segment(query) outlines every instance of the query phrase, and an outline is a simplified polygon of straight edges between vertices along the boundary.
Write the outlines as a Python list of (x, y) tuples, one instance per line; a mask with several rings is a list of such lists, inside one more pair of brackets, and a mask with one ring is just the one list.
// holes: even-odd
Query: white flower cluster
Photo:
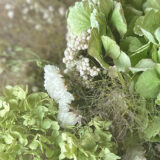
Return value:
[[(35, 30), (42, 30), (43, 25), (48, 24), (46, 25), (51, 25), (54, 23), (55, 15), (55, 8), (51, 5), (45, 6), (40, 2), (32, 0), (23, 0), (23, 2), (20, 2), (20, 0), (16, 3), (6, 3), (4, 7), (4, 8), (7, 12), (7, 15), (9, 19), (13, 19), (14, 18), (16, 14), (16, 10), (19, 10), (21, 13), (22, 19), (26, 22), (30, 24), (34, 27)], [(63, 7), (59, 8), (58, 12), (61, 16), (62, 13), (64, 15), (66, 11), (65, 8), (61, 8)]]
[(49, 24), (53, 24), (54, 18), (54, 13), (53, 15), (54, 8), (51, 6), (46, 7), (48, 8), (43, 7), (40, 3), (36, 2), (32, 2), (28, 0), (25, 2), (28, 3), (24, 5), (22, 9), (23, 20), (25, 20), (25, 21), (34, 25), (35, 25), (35, 29), (38, 30), (40, 30), (41, 29), (40, 24), (35, 24), (35, 22), (30, 15), (30, 12), (34, 13), (33, 12), (37, 15), (39, 15), (40, 17), (38, 18), (38, 16), (37, 16), (38, 20), (39, 20), (39, 18), (41, 18), (41, 21), (42, 19), (45, 23)]
[(74, 125), (79, 122), (81, 121), (81, 116), (76, 114), (77, 113), (70, 112), (71, 107), (70, 106), (72, 102), (74, 99), (73, 95), (69, 92), (67, 90), (67, 86), (66, 88), (65, 82), (62, 75), (61, 76), (60, 71), (58, 67), (50, 65), (46, 65), (44, 69), (45, 73), (44, 77), (45, 81), (44, 84), (45, 88), (52, 99), (53, 98), (59, 105), (59, 107), (58, 118), (61, 122), (63, 126), (68, 125)]
[(14, 17), (14, 6), (8, 3), (5, 5), (6, 12), (7, 10), (7, 15), (9, 19), (13, 19)]
[(75, 36), (69, 29), (66, 37), (67, 41), (67, 47), (65, 51), (64, 52), (63, 64), (64, 63), (66, 64), (66, 68), (65, 72), (67, 72), (70, 70), (75, 70), (79, 72), (81, 77), (85, 80), (90, 80), (99, 74), (100, 70), (100, 69), (94, 66), (95, 67), (91, 67), (90, 65), (90, 61), (89, 58), (83, 57), (85, 56), (80, 55), (80, 51), (88, 49), (88, 42), (90, 38), (91, 29), (90, 28), (87, 32), (83, 33), (79, 36)]

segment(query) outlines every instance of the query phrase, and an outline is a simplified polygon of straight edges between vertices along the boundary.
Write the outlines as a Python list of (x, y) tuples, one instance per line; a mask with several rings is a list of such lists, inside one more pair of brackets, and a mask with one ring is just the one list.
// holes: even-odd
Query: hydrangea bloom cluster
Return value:
[(61, 76), (60, 71), (58, 67), (50, 65), (46, 65), (44, 69), (45, 73), (44, 77), (45, 79), (44, 86), (51, 98), (53, 98), (59, 105), (58, 119), (60, 120), (63, 126), (68, 125), (74, 125), (79, 122), (81, 121), (81, 116), (74, 113), (70, 111), (71, 107), (70, 106), (72, 102), (74, 99), (73, 95), (69, 92), (67, 91), (67, 87), (65, 84), (65, 82), (62, 75)]
[(100, 71), (100, 69), (94, 66), (95, 67), (91, 67), (89, 58), (87, 58), (79, 53), (81, 52), (79, 51), (83, 51), (88, 49), (88, 42), (90, 38), (91, 29), (88, 29), (87, 32), (82, 33), (80, 36), (78, 36), (74, 35), (68, 28), (68, 32), (66, 37), (67, 43), (67, 47), (65, 51), (64, 52), (63, 64), (64, 63), (66, 64), (66, 68), (65, 72), (72, 70), (70, 71), (75, 70), (79, 72), (81, 77), (84, 79), (82, 80), (90, 80), (96, 76), (97, 76)]

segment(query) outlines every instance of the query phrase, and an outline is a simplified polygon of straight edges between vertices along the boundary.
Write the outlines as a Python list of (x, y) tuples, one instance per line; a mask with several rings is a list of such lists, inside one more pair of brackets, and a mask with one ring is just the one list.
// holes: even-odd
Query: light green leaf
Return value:
[(5, 134), (7, 135), (3, 135), (4, 140), (6, 144), (12, 144), (14, 139), (10, 134)]
[(105, 17), (109, 17), (108, 16), (110, 12), (113, 8), (113, 0), (100, 0), (98, 1), (99, 5), (99, 10), (100, 8), (101, 12), (105, 14)]
[(90, 20), (91, 22), (91, 27), (93, 28), (97, 28), (98, 32), (101, 34), (99, 35), (105, 35), (106, 33), (106, 25), (107, 25), (105, 16), (102, 12), (98, 12), (97, 9), (94, 9), (92, 13), (91, 14)]
[(30, 149), (35, 150), (37, 149), (39, 145), (39, 141), (35, 139), (34, 139), (29, 146)]
[(68, 26), (69, 26), (72, 33), (76, 35), (80, 35), (81, 33), (85, 32), (91, 27), (90, 20), (90, 15), (92, 10), (89, 5), (88, 1), (85, 1), (81, 2), (76, 2), (74, 6), (69, 8), (67, 20)]
[(7, 86), (6, 87), (4, 91), (5, 96), (9, 97), (10, 99), (11, 97), (16, 99), (19, 100), (24, 100), (26, 97), (27, 91), (25, 91), (19, 86), (15, 86), (13, 87), (9, 85)]
[(124, 36), (127, 31), (127, 24), (124, 16), (123, 9), (121, 5), (121, 3), (115, 2), (115, 7), (112, 14), (111, 21), (113, 25), (118, 31), (122, 37)]
[(151, 8), (160, 9), (160, 1), (158, 0), (147, 0), (144, 6), (146, 7), (144, 8)]
[(4, 117), (5, 116), (8, 111), (9, 113), (10, 108), (9, 104), (2, 100), (0, 100), (0, 117)]
[(137, 92), (142, 96), (146, 98), (156, 98), (159, 92), (160, 88), (160, 80), (158, 75), (156, 71), (154, 70), (156, 69), (150, 69), (152, 70), (148, 70), (142, 73), (139, 77), (136, 83), (136, 86), (135, 87)]
[(143, 59), (141, 60), (137, 63), (135, 67), (130, 67), (130, 69), (132, 72), (133, 73), (144, 71), (146, 71), (146, 70), (154, 68), (155, 64), (152, 60), (153, 59)]
[(52, 124), (52, 121), (50, 119), (46, 119), (42, 121), (41, 127), (46, 130), (50, 128)]
[(160, 118), (158, 117), (153, 117), (153, 120), (149, 123), (148, 128), (147, 127), (144, 131), (145, 138), (147, 138), (147, 140), (151, 140), (150, 139), (155, 137), (156, 136), (160, 133), (160, 124), (159, 126), (160, 122)]
[(105, 149), (101, 151), (100, 155), (103, 159), (104, 157), (104, 160), (116, 160), (120, 159), (120, 157), (110, 152), (111, 151), (107, 148), (105, 148)]
[(148, 42), (148, 43), (144, 45), (138, 49), (131, 55), (130, 56), (131, 61), (132, 65), (133, 66), (134, 66), (141, 60), (145, 58), (148, 58), (148, 51), (150, 46), (150, 42)]
[(160, 45), (160, 27), (158, 28), (157, 28), (155, 32), (155, 36), (159, 43)]
[(107, 68), (110, 66), (103, 60), (102, 51), (102, 43), (100, 37), (96, 28), (93, 28), (91, 32), (91, 35), (88, 46), (88, 54), (95, 58), (100, 64), (103, 68)]
[(120, 46), (123, 51), (129, 52), (129, 54), (132, 53), (136, 52), (136, 51), (144, 45), (140, 40), (139, 38), (131, 36), (127, 37), (121, 41)]
[(154, 37), (151, 33), (146, 30), (142, 28), (141, 29), (141, 30), (144, 35), (148, 40), (154, 44), (156, 44), (155, 38)]
[(156, 104), (159, 105), (160, 105), (160, 93), (159, 93), (155, 101)]
[(119, 71), (125, 72), (129, 71), (129, 67), (131, 67), (131, 64), (130, 59), (127, 54), (121, 51), (121, 53), (119, 57), (117, 58), (119, 59), (114, 59), (114, 63)]
[(117, 59), (120, 55), (121, 54), (119, 46), (116, 44), (116, 42), (109, 37), (107, 36), (102, 36), (101, 38), (102, 40), (106, 55), (107, 56), (109, 56), (113, 59)]
[(143, 25), (144, 17), (145, 16), (141, 16), (136, 20), (135, 24), (134, 29), (133, 29), (135, 34), (140, 35), (138, 36), (143, 36), (143, 34), (141, 30), (141, 26)]
[(142, 35), (141, 34), (143, 35), (143, 33), (141, 29), (142, 28), (146, 31), (153, 35), (154, 35), (154, 34), (156, 30), (159, 26), (160, 22), (160, 11), (157, 11), (152, 9), (148, 11), (144, 16), (145, 17), (140, 17), (137, 21), (135, 25), (136, 29), (137, 27), (136, 31), (139, 27), (138, 35)]
[(58, 131), (60, 128), (60, 127), (57, 121), (52, 121), (52, 127), (53, 129)]

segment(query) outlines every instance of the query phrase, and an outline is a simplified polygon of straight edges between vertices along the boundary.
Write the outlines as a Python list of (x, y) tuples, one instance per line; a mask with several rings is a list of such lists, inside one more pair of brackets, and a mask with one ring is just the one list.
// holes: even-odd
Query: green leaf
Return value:
[(4, 91), (5, 96), (9, 98), (14, 98), (18, 100), (24, 100), (26, 98), (27, 90), (25, 91), (20, 87), (19, 86), (15, 86), (13, 87), (8, 85), (8, 87), (7, 85)]
[(158, 0), (147, 0), (144, 6), (146, 7), (144, 8), (151, 8), (160, 9), (160, 1)]
[(120, 157), (110, 152), (111, 151), (107, 148), (105, 148), (105, 149), (101, 151), (100, 155), (103, 159), (104, 157), (104, 160), (116, 160), (120, 159)]
[(0, 100), (0, 117), (4, 117), (5, 116), (8, 111), (9, 113), (10, 108), (9, 104), (2, 100)]
[(95, 58), (103, 68), (107, 68), (110, 66), (103, 60), (102, 51), (102, 43), (100, 37), (96, 28), (93, 28), (91, 32), (91, 35), (88, 46), (88, 54)]
[(38, 148), (39, 144), (38, 140), (33, 140), (29, 146), (30, 149), (32, 150), (36, 150)]
[(138, 49), (131, 55), (130, 56), (131, 61), (132, 65), (133, 66), (134, 66), (141, 60), (145, 58), (149, 58), (148, 55), (148, 51), (150, 46), (150, 42), (144, 45)]
[(123, 51), (130, 52), (128, 54), (136, 52), (136, 51), (144, 45), (140, 40), (139, 38), (131, 36), (130, 36), (128, 37), (127, 37), (121, 41), (120, 46)]
[(129, 67), (131, 67), (131, 64), (130, 59), (127, 54), (121, 51), (121, 53), (119, 57), (117, 58), (119, 59), (114, 59), (114, 63), (119, 71), (125, 72), (129, 71)]
[(7, 135), (3, 135), (4, 140), (6, 144), (12, 144), (14, 139), (10, 134), (5, 134)]
[(148, 140), (150, 140), (156, 136), (160, 133), (160, 124), (159, 126), (160, 121), (160, 117), (153, 117), (153, 120), (149, 123), (148, 128), (147, 127), (144, 131), (145, 138)]
[(140, 35), (138, 36), (143, 36), (143, 34), (141, 30), (141, 26), (143, 25), (144, 17), (145, 16), (141, 16), (136, 20), (135, 24), (134, 29), (133, 29), (135, 34)]
[(130, 67), (130, 69), (132, 72), (133, 73), (144, 71), (146, 71), (146, 70), (154, 68), (155, 64), (152, 60), (153, 59), (143, 59), (141, 60), (137, 63), (135, 67)]
[(41, 127), (46, 130), (50, 128), (52, 124), (52, 121), (50, 119), (46, 119), (42, 121)]
[(94, 9), (93, 12), (92, 12), (90, 17), (91, 25), (92, 28), (97, 28), (97, 29), (100, 34), (101, 35), (105, 35), (106, 33), (106, 25), (107, 25), (105, 16), (102, 12), (98, 12), (97, 9)]
[(100, 8), (101, 12), (105, 14), (105, 17), (108, 17), (109, 14), (113, 8), (113, 0), (100, 0), (98, 1), (99, 5), (99, 10)]
[(124, 16), (123, 9), (121, 5), (121, 3), (115, 2), (115, 7), (112, 14), (111, 21), (113, 25), (118, 31), (122, 37), (124, 36), (127, 31), (127, 24)]
[(106, 36), (103, 36), (101, 37), (105, 51), (106, 54), (104, 55), (111, 57), (112, 59), (116, 59), (120, 56), (121, 52), (119, 47), (114, 40), (113, 41), (110, 37)]
[(141, 29), (141, 30), (144, 35), (148, 40), (154, 44), (156, 44), (155, 38), (154, 37), (151, 33), (146, 30), (142, 28)]
[(159, 105), (160, 105), (160, 92), (157, 96), (156, 100), (155, 101), (156, 104)]
[(159, 43), (160, 45), (160, 27), (158, 28), (157, 28), (154, 34), (155, 34), (155, 36)]
[(154, 70), (156, 69), (150, 69), (152, 70), (148, 70), (142, 73), (139, 77), (136, 83), (136, 86), (135, 87), (137, 92), (142, 96), (146, 98), (156, 98), (159, 92), (160, 88), (160, 80), (156, 71)]
[(80, 35), (81, 33), (85, 32), (91, 27), (90, 20), (90, 15), (92, 10), (89, 5), (88, 1), (85, 1), (81, 2), (76, 2), (74, 6), (69, 8), (67, 20), (68, 26), (69, 26), (72, 33), (76, 35)]
[(147, 12), (144, 16), (145, 17), (140, 17), (137, 21), (135, 25), (136, 29), (137, 28), (136, 30), (138, 30), (139, 27), (138, 35), (142, 35), (144, 34), (141, 29), (144, 29), (147, 33), (147, 35), (149, 31), (150, 35), (154, 35), (154, 34), (156, 30), (159, 26), (160, 22), (160, 11), (158, 11), (151, 9), (151, 10)]

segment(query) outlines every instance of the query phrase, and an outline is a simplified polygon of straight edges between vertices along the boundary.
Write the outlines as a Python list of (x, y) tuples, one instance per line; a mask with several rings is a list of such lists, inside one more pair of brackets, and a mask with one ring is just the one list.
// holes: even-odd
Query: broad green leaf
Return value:
[(158, 28), (157, 28), (155, 32), (155, 36), (159, 43), (160, 45), (160, 27)]
[(152, 9), (151, 10), (147, 12), (144, 16), (145, 17), (140, 17), (137, 21), (135, 25), (136, 29), (137, 28), (136, 30), (138, 30), (139, 27), (139, 30), (138, 35), (140, 35), (144, 34), (142, 30), (140, 29), (144, 29), (147, 33), (147, 35), (149, 31), (149, 38), (150, 36), (150, 35), (154, 35), (154, 34), (156, 30), (159, 26), (160, 22), (160, 11), (156, 11)]
[(122, 50), (128, 52), (128, 54), (136, 52), (136, 51), (144, 45), (140, 40), (139, 38), (131, 36), (130, 36), (128, 37), (127, 37), (120, 42), (120, 46)]
[(107, 68), (110, 66), (103, 60), (102, 51), (102, 43), (100, 37), (96, 28), (93, 28), (91, 32), (91, 35), (88, 46), (88, 54), (95, 58), (100, 64), (103, 68)]
[(144, 6), (146, 7), (144, 8), (151, 8), (160, 9), (160, 1), (158, 0), (147, 0)]
[(100, 8), (101, 12), (105, 14), (105, 17), (108, 17), (109, 14), (113, 8), (113, 3), (114, 5), (113, 0), (100, 0), (98, 1), (99, 5), (99, 10)]
[(74, 6), (69, 9), (68, 13), (67, 22), (70, 29), (72, 33), (76, 34), (74, 35), (79, 35), (84, 32), (85, 32), (91, 27), (90, 20), (90, 15), (92, 11), (92, 10), (89, 5), (88, 1), (85, 1), (81, 2), (76, 2)]
[(156, 44), (155, 38), (154, 37), (151, 33), (146, 30), (142, 28), (141, 29), (141, 30), (144, 35), (148, 40), (154, 44)]
[(119, 59), (114, 59), (114, 63), (119, 71), (125, 72), (129, 71), (129, 67), (131, 67), (131, 64), (130, 59), (127, 54), (121, 51), (121, 53), (119, 57), (117, 58)]
[(160, 134), (160, 124), (159, 126), (160, 122), (160, 118), (158, 117), (153, 117), (153, 120), (149, 123), (148, 128), (147, 127), (144, 131), (145, 138), (147, 138), (147, 140), (150, 140), (159, 134)]
[(144, 59), (149, 58), (148, 53), (149, 48), (150, 46), (150, 42), (148, 42), (148, 43), (144, 45), (138, 49), (133, 53), (132, 54), (131, 56), (130, 54), (130, 58), (131, 60), (132, 66), (135, 66), (140, 60)]
[(90, 17), (91, 25), (92, 28), (97, 28), (97, 29), (100, 34), (101, 35), (105, 35), (106, 33), (106, 26), (107, 24), (105, 16), (102, 12), (98, 12), (95, 8), (93, 11), (94, 12), (92, 12)]
[(127, 24), (124, 16), (123, 9), (121, 5), (121, 3), (115, 2), (115, 4), (111, 19), (111, 21), (114, 27), (115, 27), (122, 37), (124, 36), (127, 31)]
[(160, 87), (160, 79), (156, 71), (154, 70), (156, 69), (150, 69), (152, 70), (148, 70), (142, 73), (139, 77), (136, 83), (136, 86), (135, 87), (137, 92), (142, 96), (146, 98), (156, 98), (158, 93), (159, 93)]
[(143, 59), (141, 60), (137, 63), (135, 67), (130, 67), (130, 69), (132, 72), (133, 73), (144, 71), (146, 71), (146, 70), (154, 68), (155, 64), (152, 60), (153, 59)]
[(106, 56), (110, 56), (112, 59), (116, 59), (120, 56), (121, 52), (119, 47), (114, 40), (113, 41), (110, 37), (106, 36), (103, 36), (101, 37), (105, 51), (105, 54)]

